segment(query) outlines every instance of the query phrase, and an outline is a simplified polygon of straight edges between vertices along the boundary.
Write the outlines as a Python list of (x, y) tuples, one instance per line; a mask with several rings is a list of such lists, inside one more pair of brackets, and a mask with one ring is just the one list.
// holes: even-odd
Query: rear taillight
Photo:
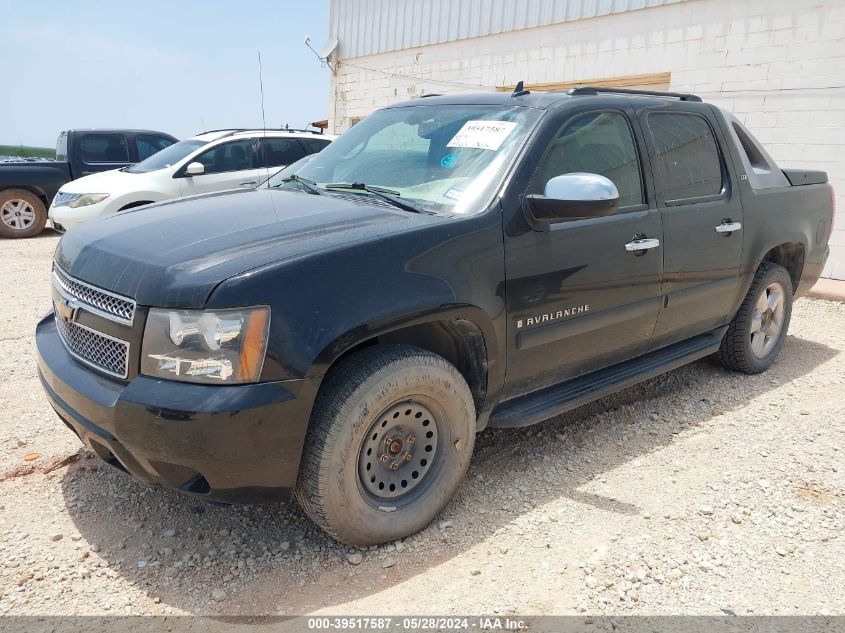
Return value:
[(832, 237), (836, 219), (836, 196), (835, 191), (832, 184), (828, 182), (827, 185), (831, 198), (832, 209), (832, 213), (831, 220), (827, 236), (825, 242), (826, 244), (830, 239)]

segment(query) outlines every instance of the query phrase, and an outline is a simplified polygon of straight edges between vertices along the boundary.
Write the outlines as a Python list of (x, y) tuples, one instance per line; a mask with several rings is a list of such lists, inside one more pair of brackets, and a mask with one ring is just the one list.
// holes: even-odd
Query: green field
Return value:
[(20, 145), (16, 146), (12, 145), (4, 145), (0, 144), (0, 156), (15, 157), (37, 157), (55, 159), (55, 149), (51, 148), (33, 147)]

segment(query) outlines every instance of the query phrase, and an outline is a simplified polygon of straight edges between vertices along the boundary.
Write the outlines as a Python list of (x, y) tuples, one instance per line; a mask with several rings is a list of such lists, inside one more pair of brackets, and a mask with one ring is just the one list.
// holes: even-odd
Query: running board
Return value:
[(499, 428), (516, 428), (532, 425), (687, 364), (717, 351), (726, 328), (722, 327), (708, 333), (646, 354), (611, 367), (605, 368), (499, 404), (493, 411), (488, 426)]

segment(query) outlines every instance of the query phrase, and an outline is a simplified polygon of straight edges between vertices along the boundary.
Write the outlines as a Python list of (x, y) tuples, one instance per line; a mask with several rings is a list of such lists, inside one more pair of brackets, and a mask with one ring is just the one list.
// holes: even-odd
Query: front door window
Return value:
[(255, 168), (252, 139), (243, 139), (221, 144), (205, 152), (194, 160), (204, 165), (206, 174), (211, 174), (247, 170)]
[(620, 194), (619, 208), (638, 206), (644, 203), (641, 172), (633, 137), (626, 117), (619, 112), (594, 112), (578, 116), (565, 126), (551, 144), (536, 173), (533, 188), (538, 193), (542, 193), (549, 179), (566, 173), (581, 172), (598, 174), (609, 178), (616, 186)]

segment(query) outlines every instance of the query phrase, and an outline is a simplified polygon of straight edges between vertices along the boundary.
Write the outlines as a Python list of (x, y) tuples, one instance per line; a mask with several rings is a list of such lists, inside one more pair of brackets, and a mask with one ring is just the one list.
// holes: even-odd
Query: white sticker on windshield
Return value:
[(460, 199), (464, 192), (462, 190), (454, 188), (450, 188), (443, 194), (445, 198), (456, 201)]
[(505, 121), (471, 120), (466, 122), (448, 144), (447, 147), (471, 148), (494, 150), (498, 150), (508, 136), (516, 126), (516, 122)]

